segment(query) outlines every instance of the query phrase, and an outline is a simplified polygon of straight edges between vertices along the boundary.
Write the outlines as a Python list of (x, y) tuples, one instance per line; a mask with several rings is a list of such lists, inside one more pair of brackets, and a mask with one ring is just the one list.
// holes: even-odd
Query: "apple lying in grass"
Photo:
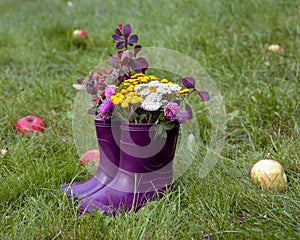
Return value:
[(282, 52), (280, 53), (284, 52), (284, 48), (277, 44), (273, 44), (268, 46), (268, 51), (273, 52)]
[(44, 124), (42, 120), (38, 117), (34, 116), (27, 116), (22, 118), (17, 121), (16, 126), (17, 132), (22, 134), (27, 133), (31, 133), (35, 131), (43, 132), (44, 128)]
[(77, 29), (73, 31), (73, 37), (76, 39), (87, 39), (88, 37), (87, 32), (81, 29)]
[(250, 171), (250, 177), (252, 181), (255, 185), (260, 186), (261, 189), (267, 189), (273, 191), (276, 189), (277, 191), (281, 192), (285, 190), (287, 186), (287, 180), (286, 175), (283, 168), (281, 164), (274, 160), (261, 160), (256, 163), (253, 166)]
[(87, 166), (85, 165), (90, 164), (94, 166), (98, 166), (100, 161), (100, 155), (99, 150), (89, 150), (83, 154), (80, 159), (80, 165), (83, 166)]

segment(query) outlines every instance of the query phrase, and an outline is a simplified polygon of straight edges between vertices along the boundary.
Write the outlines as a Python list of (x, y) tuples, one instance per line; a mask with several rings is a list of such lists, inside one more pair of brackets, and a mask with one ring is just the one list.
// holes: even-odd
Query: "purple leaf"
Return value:
[(121, 61), (122, 61), (126, 58), (132, 59), (131, 58), (133, 57), (133, 53), (131, 51), (127, 50), (123, 52), (121, 56)]
[(188, 112), (189, 116), (188, 120), (192, 119), (193, 117), (193, 115), (191, 107), (187, 104), (185, 106), (185, 110)]
[(123, 49), (125, 45), (123, 42), (117, 42), (116, 47), (118, 49)]
[(116, 34), (120, 36), (122, 36), (123, 35), (121, 31), (119, 30), (121, 29), (116, 28), (115, 31)]
[(186, 77), (182, 78), (182, 83), (184, 87), (189, 88), (195, 88), (195, 81), (193, 77)]
[(208, 92), (202, 91), (197, 91), (197, 93), (203, 101), (208, 101), (210, 97)]
[(142, 49), (142, 46), (140, 45), (136, 45), (134, 48), (134, 56), (136, 56), (138, 52)]
[(78, 84), (73, 84), (73, 87), (78, 90), (84, 90), (86, 87), (84, 85)]
[(95, 89), (91, 86), (90, 86), (86, 88), (87, 93), (88, 93), (92, 95), (96, 95), (97, 94), (97, 90)]
[(92, 109), (89, 109), (88, 112), (88, 114), (93, 115), (97, 114), (96, 113), (96, 111)]
[(129, 62), (129, 66), (137, 73), (146, 73), (144, 72), (148, 69), (149, 65), (145, 58), (139, 57), (141, 58), (138, 58)]
[(133, 56), (133, 53), (131, 51), (127, 50), (123, 52), (121, 56), (121, 64), (125, 66), (129, 66), (128, 65), (131, 60)]
[(127, 39), (131, 33), (131, 25), (129, 24), (125, 24), (123, 31), (123, 32), (125, 39)]
[(81, 84), (84, 82), (84, 78), (83, 77), (79, 77), (77, 80), (78, 83)]
[(111, 58), (111, 63), (110, 63), (113, 69), (114, 68), (118, 68), (119, 66), (119, 59), (113, 56), (111, 56), (110, 60)]
[(112, 37), (115, 41), (122, 41), (123, 39), (120, 35), (116, 34), (113, 34)]
[(130, 37), (128, 41), (129, 44), (133, 44), (137, 42), (138, 42), (138, 36), (137, 35), (134, 35), (130, 36)]

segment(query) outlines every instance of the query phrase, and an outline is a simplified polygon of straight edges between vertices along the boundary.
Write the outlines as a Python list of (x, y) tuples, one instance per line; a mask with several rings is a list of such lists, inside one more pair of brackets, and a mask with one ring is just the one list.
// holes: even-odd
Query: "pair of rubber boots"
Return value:
[(167, 138), (159, 139), (155, 139), (155, 124), (105, 123), (95, 119), (96, 130), (100, 154), (100, 163), (96, 173), (93, 177), (85, 182), (80, 183), (66, 184), (61, 187), (62, 191), (66, 192), (67, 196), (80, 201), (80, 209), (83, 214), (95, 210), (101, 210), (106, 214), (111, 213), (115, 215), (118, 212), (128, 211), (132, 209), (137, 210), (149, 200), (154, 200), (160, 198), (166, 189), (171, 185), (173, 178), (173, 162), (179, 130), (179, 126), (174, 127), (172, 130), (167, 131)]

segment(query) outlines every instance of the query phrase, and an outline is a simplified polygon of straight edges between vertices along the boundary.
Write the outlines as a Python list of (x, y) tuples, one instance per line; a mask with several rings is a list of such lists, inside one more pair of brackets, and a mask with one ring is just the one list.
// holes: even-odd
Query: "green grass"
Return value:
[[(0, 239), (209, 239), (210, 234), (213, 239), (300, 239), (300, 143), (300, 80), (299, 76), (300, 64), (300, 8), (297, 0), (246, 1), (238, 0), (165, 1), (162, 6), (156, 1), (119, 1), (74, 0), (74, 8), (67, 7), (67, 1), (5, 0), (0, 2), (0, 117), (1, 149), (7, 148), (8, 152), (0, 158), (0, 217)], [(163, 199), (148, 204), (136, 213), (120, 214), (117, 218), (85, 215), (80, 217), (76, 215), (77, 206), (67, 199), (59, 189), (61, 184), (73, 180), (82, 181), (89, 175), (80, 165), (72, 137), (72, 118), (73, 104), (76, 92), (72, 87), (78, 76), (86, 74), (110, 53), (114, 51), (110, 37), (115, 26), (119, 21), (132, 24), (134, 32), (138, 33), (143, 46), (165, 47), (184, 53), (199, 62), (213, 78), (223, 98), (229, 117), (226, 142), (220, 159), (212, 171), (203, 179), (198, 178), (198, 167), (205, 153), (204, 148), (188, 171), (175, 182), (173, 191), (166, 193)], [(274, 193), (259, 190), (250, 182), (248, 174), (251, 167), (256, 161), (267, 158), (276, 159), (284, 166), (289, 182), (285, 193)], [(15, 124), (18, 119), (27, 115), (41, 116), (46, 125), (45, 133), (23, 138), (15, 134)], [(76, 47), (71, 40), (72, 30), (83, 27), (90, 35), (86, 49)], [(286, 50), (282, 53), (265, 52), (267, 45), (278, 43)], [(200, 130), (206, 142), (209, 138), (209, 124), (203, 124), (206, 128)], [(237, 110), (239, 114), (231, 120), (229, 114)], [(201, 121), (207, 122), (206, 115)], [(221, 54), (225, 50), (230, 54)]]

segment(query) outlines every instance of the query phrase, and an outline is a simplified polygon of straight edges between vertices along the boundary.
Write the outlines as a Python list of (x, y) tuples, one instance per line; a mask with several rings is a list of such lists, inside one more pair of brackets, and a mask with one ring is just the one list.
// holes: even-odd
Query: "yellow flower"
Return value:
[(184, 90), (180, 90), (179, 93), (182, 94), (189, 93), (190, 92), (189, 89), (182, 89)]
[(162, 83), (167, 83), (170, 82), (166, 79), (163, 79), (159, 82)]
[(115, 96), (111, 96), (111, 99), (114, 105), (117, 105), (119, 102), (120, 100), (121, 99)]
[(143, 83), (147, 83), (148, 81), (148, 79), (144, 78), (142, 78), (141, 81)]
[(137, 96), (138, 94), (138, 92), (134, 91), (130, 92), (126, 95), (130, 97), (133, 96)]
[(138, 74), (132, 75), (136, 78), (141, 77), (145, 76), (145, 75), (141, 73), (136, 73)]
[(122, 101), (120, 102), (122, 103), (124, 102), (128, 104), (130, 103), (130, 98), (126, 98)]
[(121, 104), (122, 109), (123, 108), (127, 108), (128, 106), (128, 102), (127, 101), (123, 101)]
[(151, 75), (147, 76), (151, 79), (149, 80), (157, 80), (157, 77), (153, 75)]
[(142, 103), (144, 100), (142, 97), (137, 97), (137, 102)]
[(124, 95), (120, 93), (117, 93), (115, 96), (118, 98), (123, 99), (124, 97)]
[(127, 91), (132, 91), (133, 90), (135, 86), (134, 85), (130, 85), (127, 89)]
[(144, 77), (146, 75), (142, 74), (136, 74), (134, 75), (133, 75), (129, 78), (132, 79), (136, 79), (140, 77)]
[(127, 92), (127, 90), (126, 89), (122, 89), (120, 92), (121, 94), (122, 92), (122, 94)]
[(132, 99), (131, 97), (131, 103), (134, 104), (138, 103), (138, 101), (137, 97), (133, 97)]
[(178, 91), (181, 96), (186, 97), (187, 93), (191, 92), (188, 90), (190, 89), (185, 89)]

